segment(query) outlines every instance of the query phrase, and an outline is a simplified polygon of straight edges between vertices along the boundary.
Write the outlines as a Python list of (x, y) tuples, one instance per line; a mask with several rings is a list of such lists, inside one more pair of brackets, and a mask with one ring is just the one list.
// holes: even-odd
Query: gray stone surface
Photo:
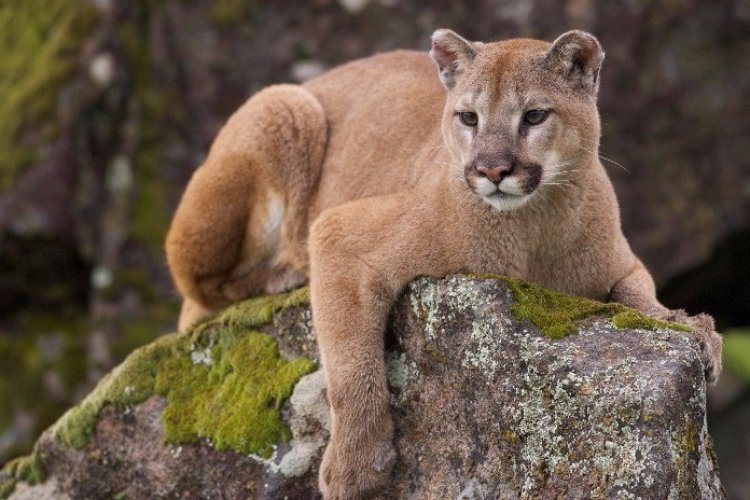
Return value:
[[(386, 355), (399, 454), (391, 494), (398, 498), (675, 498), (723, 498), (706, 424), (704, 372), (689, 334), (670, 331), (618, 330), (605, 318), (590, 318), (582, 323), (580, 333), (556, 341), (546, 337), (526, 320), (518, 321), (510, 311), (513, 295), (505, 281), (454, 276), (443, 280), (420, 279), (410, 285), (392, 315)], [(109, 498), (120, 493), (128, 498), (316, 498), (316, 471), (330, 424), (325, 409), (323, 376), (318, 371), (301, 379), (282, 413), (293, 431), (293, 440), (280, 444), (271, 460), (214, 450), (209, 444), (184, 445), (164, 444), (159, 416), (166, 402), (156, 396), (129, 410), (104, 409), (93, 440), (83, 451), (66, 449), (47, 436), (39, 442), (40, 455), (49, 475), (45, 484), (32, 487), (20, 485), (12, 498), (28, 498), (35, 493), (75, 498)], [(277, 334), (284, 353), (316, 356), (308, 312), (303, 306), (281, 311), (267, 329)]]
[(690, 337), (682, 332), (617, 330), (605, 319), (591, 319), (578, 333), (556, 341), (543, 336), (530, 324), (515, 320), (509, 310), (513, 295), (502, 281), (452, 278), (442, 281), (421, 280), (413, 284), (395, 319), (396, 329), (410, 334), (397, 336), (399, 350), (389, 355), (400, 459), (396, 476), (401, 496), (453, 498), (463, 494), (470, 498), (721, 498), (722, 494), (707, 432), (705, 414), (705, 386), (700, 362)]

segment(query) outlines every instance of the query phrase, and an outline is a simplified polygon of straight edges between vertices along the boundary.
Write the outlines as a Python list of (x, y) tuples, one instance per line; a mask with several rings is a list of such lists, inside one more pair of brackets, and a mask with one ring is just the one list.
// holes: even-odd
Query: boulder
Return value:
[[(506, 278), (454, 276), (439, 280), (422, 277), (409, 285), (391, 314), (386, 359), (399, 458), (394, 473), (392, 494), (399, 498), (722, 498), (723, 494), (706, 422), (703, 371), (695, 343), (683, 325), (658, 322), (621, 306), (575, 298)], [(32, 455), (10, 463), (0, 474), (0, 495), (12, 498), (316, 498), (317, 469), (330, 427), (323, 374), (319, 368), (306, 289), (291, 294), (253, 299), (234, 305), (185, 334), (167, 335), (129, 355), (80, 405), (71, 409), (39, 439)]]

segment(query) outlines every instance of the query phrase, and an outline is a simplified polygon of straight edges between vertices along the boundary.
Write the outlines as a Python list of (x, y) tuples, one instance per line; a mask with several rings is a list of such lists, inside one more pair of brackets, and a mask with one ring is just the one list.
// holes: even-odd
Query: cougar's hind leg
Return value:
[(200, 320), (213, 314), (216, 311), (204, 307), (190, 298), (186, 298), (183, 300), (178, 323), (178, 331), (185, 331)]
[[(280, 85), (265, 89), (248, 100), (229, 120), (217, 137), (204, 164), (197, 169), (187, 187), (173, 219), (166, 241), (167, 260), (179, 292), (205, 311), (213, 311), (235, 300), (263, 292), (268, 282), (279, 273), (291, 269), (305, 274), (307, 258), (304, 245), (307, 224), (306, 207), (318, 181), (327, 135), (326, 120), (318, 100), (300, 86)], [(287, 221), (298, 216), (302, 221)]]
[(216, 154), (213, 149), (206, 161), (194, 174), (189, 183), (173, 218), (166, 240), (166, 251), (169, 267), (176, 285), (183, 297), (189, 298), (208, 309), (214, 309), (227, 304), (228, 300), (220, 290), (241, 256), (249, 219), (255, 204), (255, 191), (262, 186), (255, 185), (251, 174), (252, 162), (248, 157), (237, 152)]

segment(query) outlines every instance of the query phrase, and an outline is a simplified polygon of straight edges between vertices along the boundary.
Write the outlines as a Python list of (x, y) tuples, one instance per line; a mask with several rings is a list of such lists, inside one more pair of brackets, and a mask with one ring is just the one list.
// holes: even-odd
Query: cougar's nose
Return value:
[(482, 174), (493, 183), (498, 184), (508, 175), (512, 172), (512, 164), (508, 163), (492, 167), (480, 166), (477, 167), (477, 171)]

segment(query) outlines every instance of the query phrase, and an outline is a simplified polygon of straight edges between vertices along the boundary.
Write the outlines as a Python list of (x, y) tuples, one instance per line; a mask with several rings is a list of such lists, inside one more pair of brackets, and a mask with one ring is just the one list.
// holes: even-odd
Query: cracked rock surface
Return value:
[[(386, 357), (399, 457), (394, 473), (392, 495), (397, 498), (464, 498), (468, 499), (523, 498), (724, 498), (706, 424), (703, 370), (689, 333), (666, 330), (629, 330), (615, 328), (606, 317), (588, 318), (579, 324), (580, 332), (557, 340), (546, 337), (530, 322), (512, 316), (513, 289), (502, 279), (455, 276), (440, 280), (422, 278), (410, 284), (391, 315)], [(205, 440), (190, 444), (165, 443), (160, 416), (168, 401), (157, 395), (129, 408), (105, 407), (100, 413), (91, 442), (80, 450), (64, 447), (48, 432), (38, 441), (37, 452), (47, 479), (36, 486), (19, 481), (10, 498), (228, 498), (317, 498), (317, 468), (330, 427), (322, 371), (302, 376), (280, 414), (293, 433), (290, 442), (279, 442), (270, 458), (243, 455), (232, 450), (219, 451)], [(317, 358), (308, 308), (294, 305), (278, 312), (264, 330), (277, 338), (282, 355)]]

